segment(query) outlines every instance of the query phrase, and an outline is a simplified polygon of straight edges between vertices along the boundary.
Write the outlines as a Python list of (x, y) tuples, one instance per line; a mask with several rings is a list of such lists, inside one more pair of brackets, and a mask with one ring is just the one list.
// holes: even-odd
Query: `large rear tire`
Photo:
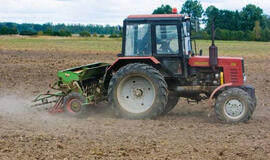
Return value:
[(116, 116), (131, 119), (136, 119), (153, 118), (159, 116), (164, 110), (167, 103), (168, 96), (168, 92), (167, 85), (163, 77), (158, 70), (146, 64), (136, 63), (132, 63), (134, 64), (129, 64), (121, 68), (115, 73), (110, 81), (108, 92), (108, 99), (111, 104)]
[(164, 115), (168, 113), (172, 110), (174, 109), (178, 102), (180, 98), (178, 98), (180, 97), (172, 93), (169, 93), (168, 97), (168, 101), (164, 111), (162, 114)]
[(238, 88), (231, 88), (224, 91), (220, 94), (218, 96), (216, 99), (215, 107), (215, 111), (217, 116), (222, 122), (227, 123), (235, 123), (244, 122), (248, 121), (251, 117), (253, 112), (254, 111), (256, 106), (249, 94), (243, 90)]

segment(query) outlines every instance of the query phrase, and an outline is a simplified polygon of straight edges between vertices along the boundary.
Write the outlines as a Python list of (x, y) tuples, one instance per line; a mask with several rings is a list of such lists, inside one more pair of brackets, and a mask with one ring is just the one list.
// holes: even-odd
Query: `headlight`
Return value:
[(245, 71), (244, 60), (242, 60), (242, 65), (243, 79), (245, 83), (247, 79), (247, 77)]

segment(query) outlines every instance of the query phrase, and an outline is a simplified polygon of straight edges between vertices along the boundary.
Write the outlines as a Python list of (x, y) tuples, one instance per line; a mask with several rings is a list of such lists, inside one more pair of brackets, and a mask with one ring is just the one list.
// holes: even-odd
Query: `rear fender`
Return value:
[(111, 78), (113, 73), (118, 71), (120, 68), (128, 64), (133, 63), (143, 63), (148, 64), (156, 68), (157, 67), (161, 64), (160, 63), (155, 57), (119, 57), (106, 71), (106, 72), (103, 78), (104, 82), (104, 86), (106, 90), (107, 89)]

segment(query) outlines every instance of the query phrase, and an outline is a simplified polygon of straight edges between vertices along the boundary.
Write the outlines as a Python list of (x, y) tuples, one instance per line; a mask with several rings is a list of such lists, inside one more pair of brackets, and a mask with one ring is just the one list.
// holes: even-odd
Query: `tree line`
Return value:
[[(206, 39), (210, 39), (211, 31), (211, 25), (214, 18), (215, 18), (216, 34), (216, 39), (221, 40), (234, 40), (257, 41), (270, 41), (270, 16), (266, 15), (261, 8), (252, 4), (248, 4), (239, 11), (237, 10), (233, 11), (224, 9), (219, 9), (212, 5), (208, 7), (204, 10), (199, 0), (186, 0), (181, 9), (181, 14), (185, 14), (191, 17), (192, 27), (192, 34), (193, 38)], [(83, 37), (87, 37), (92, 36), (97, 37), (98, 35), (102, 37), (106, 34), (111, 36), (109, 37), (120, 37), (121, 33), (118, 26), (102, 25), (92, 25), (94, 24), (86, 25), (76, 24), (72, 25), (58, 24), (55, 25), (51, 23), (41, 24), (31, 24), (23, 23), (25, 24), (9, 23), (0, 23), (0, 35), (9, 35), (13, 34), (28, 35), (40, 35), (63, 36), (70, 36), (73, 34), (78, 34)], [(153, 11), (153, 14), (165, 14), (172, 13), (172, 7), (169, 5), (162, 5)]]
[[(215, 17), (216, 35), (216, 39), (221, 40), (235, 40), (258, 41), (270, 41), (270, 16), (264, 14), (261, 8), (252, 4), (248, 4), (239, 11), (237, 10), (233, 11), (224, 9), (219, 9), (212, 5), (208, 7), (204, 10), (199, 0), (186, 0), (181, 9), (180, 13), (185, 14), (191, 17), (192, 27), (193, 28), (192, 33), (193, 37), (201, 39), (210, 39), (212, 22)], [(172, 7), (169, 5), (163, 5), (154, 10), (153, 14), (161, 14), (172, 13)], [(204, 28), (200, 28), (201, 24), (205, 26)]]
[(118, 26), (102, 25), (91, 25), (93, 24), (87, 25), (76, 24), (72, 25), (58, 24), (55, 25), (51, 23), (41, 24), (27, 24), (29, 23), (20, 24), (8, 22), (2, 22), (4, 23), (0, 23), (0, 35), (10, 35), (14, 34), (27, 35), (40, 35), (61, 36), (72, 36), (72, 34), (78, 34), (84, 37), (95, 36), (99, 35), (102, 37), (105, 35), (109, 35), (112, 37), (117, 37), (121, 34), (120, 33)]

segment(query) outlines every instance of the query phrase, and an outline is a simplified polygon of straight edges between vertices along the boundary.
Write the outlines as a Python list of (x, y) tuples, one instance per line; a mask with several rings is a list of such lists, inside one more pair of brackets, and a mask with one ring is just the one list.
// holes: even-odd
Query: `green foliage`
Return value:
[(209, 34), (211, 30), (211, 24), (214, 17), (216, 18), (215, 26), (219, 28), (224, 29), (235, 31), (240, 30), (245, 31), (249, 30), (252, 31), (254, 27), (255, 21), (260, 21), (260, 23), (266, 24), (264, 23), (266, 22), (262, 22), (263, 20), (263, 15), (262, 17), (263, 12), (261, 8), (257, 7), (254, 5), (249, 4), (245, 7), (240, 12), (238, 11), (220, 10), (214, 6), (209, 6), (206, 10), (204, 14), (204, 15), (208, 18), (204, 20), (206, 24), (206, 30), (207, 30)]
[(200, 26), (199, 21), (200, 17), (201, 18), (204, 11), (202, 6), (200, 2), (197, 0), (186, 0), (186, 1), (183, 5), (181, 11), (182, 14), (186, 14), (191, 17), (191, 21), (192, 27), (193, 28), (197, 31), (199, 31)]
[(82, 37), (91, 37), (91, 36), (90, 32), (86, 31), (82, 31), (82, 33), (81, 31), (79, 35)]
[(270, 41), (270, 29), (268, 28), (264, 28), (266, 29), (262, 30), (261, 35), (261, 40), (264, 41)]
[(253, 31), (255, 36), (255, 40), (260, 40), (261, 36), (261, 31), (260, 22), (258, 21), (256, 21), (255, 24)]
[(108, 37), (113, 38), (118, 38), (118, 35), (113, 33), (114, 34), (112, 34)]
[(172, 12), (172, 7), (169, 5), (163, 5), (162, 3), (161, 7), (159, 7), (153, 11), (153, 14), (171, 14)]
[(97, 33), (95, 33), (94, 32), (93, 37), (98, 37)]
[(102, 38), (106, 36), (105, 35), (102, 34), (98, 37)]
[(45, 35), (49, 35), (47, 36), (53, 35), (53, 33), (52, 29), (46, 29), (43, 33)]
[(234, 39), (232, 40), (244, 40), (245, 36), (245, 33), (242, 31), (230, 31), (233, 32)]
[(204, 14), (206, 16), (208, 20), (207, 22), (209, 23), (209, 21), (213, 19), (215, 16), (217, 18), (219, 15), (219, 9), (212, 5), (210, 6), (206, 9), (206, 10)]
[(217, 28), (216, 31), (216, 37), (214, 37), (218, 40), (243, 40), (250, 41), (254, 40), (255, 36), (254, 37), (254, 32), (248, 31), (245, 32), (241, 31), (229, 31), (231, 30)]
[(209, 6), (206, 10), (204, 14), (207, 19), (203, 19), (206, 24), (206, 28), (205, 29), (209, 35), (211, 32), (211, 27), (212, 21), (215, 16), (216, 19), (215, 23), (216, 31), (216, 39), (223, 40), (241, 40), (252, 41), (256, 40), (259, 41), (270, 41), (267, 34), (268, 34), (270, 25), (270, 17), (266, 15), (263, 15), (263, 10), (255, 5), (247, 4), (240, 12), (238, 11), (220, 10), (214, 6)]
[(30, 36), (37, 35), (39, 33), (32, 31), (22, 31), (18, 34), (22, 35), (26, 35)]
[(246, 32), (245, 30), (244, 40), (249, 41), (254, 41), (255, 39), (255, 37), (254, 32), (247, 30)]
[(240, 14), (238, 11), (220, 10), (214, 6), (209, 6), (206, 10), (204, 14), (204, 15), (208, 18), (204, 20), (206, 24), (206, 29), (208, 32), (209, 33), (211, 32), (211, 28), (212, 22), (214, 18), (216, 19), (215, 23), (215, 27), (218, 28), (232, 30), (241, 30), (240, 27)]
[(197, 32), (193, 31), (192, 32), (191, 34), (193, 39), (201, 39), (206, 40), (210, 39), (210, 35), (204, 30), (201, 30)]
[(265, 14), (264, 18), (265, 16), (265, 27), (263, 28), (268, 28), (269, 30), (270, 26), (270, 16), (266, 16)]
[(38, 36), (44, 35), (43, 31), (39, 31), (38, 33), (37, 31), (37, 35), (40, 35)]
[(72, 33), (68, 31), (64, 30), (59, 30), (61, 31), (53, 31), (51, 34), (51, 36), (55, 36), (66, 37), (71, 37), (72, 35)]
[(270, 16), (266, 15), (263, 15), (261, 21), (260, 20), (260, 24), (262, 28), (262, 29), (269, 28), (270, 26)]
[(14, 27), (10, 28), (6, 26), (2, 26), (1, 28), (0, 26), (0, 35), (11, 35), (18, 34), (17, 28)]
[[(53, 25), (52, 23), (40, 24), (25, 24), (27, 23), (21, 24), (13, 23), (9, 23), (3, 22), (5, 23), (0, 23), (0, 29), (3, 27), (8, 27), (6, 28), (11, 29), (15, 28), (19, 33), (23, 31), (29, 31), (38, 32), (42, 31), (44, 34), (45, 35), (52, 35), (54, 31), (55, 32), (59, 32), (62, 30), (68, 31), (72, 33), (73, 34), (78, 34), (83, 31), (89, 31), (91, 35), (92, 34), (94, 33), (101, 34), (110, 34), (114, 33), (119, 34), (118, 26), (102, 25), (91, 25), (93, 24), (87, 25), (81, 25), (79, 24), (75, 25), (71, 25), (59, 24)], [(10, 34), (10, 30), (8, 33)], [(11, 33), (15, 34), (14, 32)], [(6, 30), (5, 33), (6, 35)]]
[(198, 19), (201, 18), (204, 11), (203, 12), (203, 8), (201, 4), (198, 0), (186, 0), (186, 1), (183, 5), (181, 10), (181, 14), (182, 13), (189, 15), (189, 16), (194, 19)]
[(241, 17), (241, 29), (244, 30), (252, 30), (254, 27), (256, 21), (261, 21), (263, 16), (263, 10), (260, 8), (252, 4), (248, 4), (247, 6), (246, 4), (246, 8), (245, 6), (240, 13)]
[[(243, 32), (245, 31), (232, 31), (230, 30), (217, 28), (215, 32), (215, 39), (218, 40), (230, 40), (247, 41), (252, 41), (256, 40), (254, 31), (248, 31), (250, 30)], [(207, 33), (206, 30), (202, 30), (198, 32), (192, 31), (192, 38), (199, 39), (210, 40), (211, 38), (210, 34)], [(261, 37), (260, 39), (256, 39), (259, 41), (270, 41), (270, 30), (268, 29), (266, 29), (261, 32)]]
[(73, 36), (71, 35), (73, 34), (69, 31), (65, 30), (60, 30), (60, 36), (69, 37)]
[(120, 30), (119, 37), (122, 37), (123, 36), (123, 32), (121, 31)]

